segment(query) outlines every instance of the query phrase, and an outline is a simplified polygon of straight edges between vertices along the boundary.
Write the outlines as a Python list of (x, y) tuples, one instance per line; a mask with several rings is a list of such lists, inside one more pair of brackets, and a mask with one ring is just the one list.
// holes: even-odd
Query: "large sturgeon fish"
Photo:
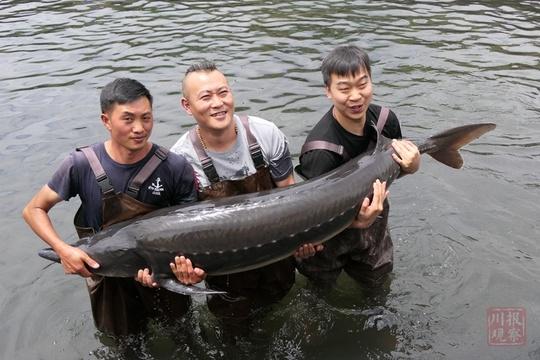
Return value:
[[(178, 255), (184, 255), (209, 275), (220, 275), (240, 272), (264, 266), (292, 255), (299, 246), (308, 243), (319, 244), (328, 240), (348, 227), (352, 222), (364, 198), (372, 194), (372, 184), (377, 179), (387, 182), (387, 187), (400, 175), (400, 166), (390, 157), (393, 151), (389, 140), (380, 134), (374, 150), (353, 159), (332, 171), (316, 178), (289, 187), (160, 209), (143, 216), (114, 225), (90, 237), (80, 240), (76, 245), (99, 263), (100, 267), (92, 272), (98, 275), (114, 277), (133, 277), (139, 268), (151, 268), (155, 279), (164, 287), (172, 291), (185, 294), (216, 293), (212, 290), (193, 286), (185, 286), (177, 282), (168, 265)], [(453, 168), (459, 168), (464, 164), (458, 149), (496, 127), (494, 123), (484, 123), (461, 126), (443, 132), (429, 138), (418, 146), (420, 151)], [(59, 256), (51, 249), (44, 249), (38, 255), (59, 263)]]

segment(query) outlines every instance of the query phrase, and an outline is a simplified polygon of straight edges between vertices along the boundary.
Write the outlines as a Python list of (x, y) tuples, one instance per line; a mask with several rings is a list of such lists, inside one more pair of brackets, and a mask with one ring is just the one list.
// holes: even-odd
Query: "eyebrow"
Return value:
[(356, 81), (342, 80), (337, 82), (336, 85), (336, 86), (343, 85), (350, 85), (351, 83), (358, 82), (358, 81), (362, 82), (368, 79), (368, 75), (365, 75)]

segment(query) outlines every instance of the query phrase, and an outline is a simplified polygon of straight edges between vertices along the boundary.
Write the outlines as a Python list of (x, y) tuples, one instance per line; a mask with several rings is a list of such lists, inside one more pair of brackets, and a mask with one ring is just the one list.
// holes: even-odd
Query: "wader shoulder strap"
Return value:
[(83, 147), (77, 148), (77, 151), (80, 151), (84, 154), (88, 161), (96, 179), (103, 195), (107, 195), (111, 193), (114, 193), (114, 189), (109, 179), (96, 155), (94, 151), (90, 146)]
[(141, 185), (150, 177), (157, 168), (168, 156), (169, 150), (160, 146), (158, 147), (152, 156), (148, 161), (128, 185), (126, 193), (133, 198), (137, 198)]
[(219, 177), (216, 170), (214, 165), (211, 159), (206, 152), (199, 137), (197, 133), (197, 126), (190, 129), (189, 134), (190, 140), (192, 144), (202, 166), (203, 171), (211, 184), (219, 182)]
[(243, 126), (246, 132), (248, 143), (251, 158), (253, 162), (256, 169), (266, 166), (263, 155), (262, 156), (262, 151), (255, 137), (251, 131), (249, 126), (248, 115), (239, 115), (240, 119)]
[(377, 129), (379, 134), (382, 134), (382, 132), (386, 123), (389, 113), (389, 109), (385, 107), (381, 107), (381, 109), (377, 122)]
[(343, 159), (345, 161), (349, 160), (350, 158), (348, 154), (342, 145), (335, 144), (327, 141), (321, 140), (313, 140), (315, 141), (310, 141), (306, 143), (302, 146), (301, 152), (301, 156), (310, 151), (315, 150), (327, 150), (334, 153), (340, 155)]

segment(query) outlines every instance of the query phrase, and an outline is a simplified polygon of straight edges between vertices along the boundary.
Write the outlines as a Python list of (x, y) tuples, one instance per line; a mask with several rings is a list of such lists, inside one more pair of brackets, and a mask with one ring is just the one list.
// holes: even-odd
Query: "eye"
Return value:
[(226, 89), (225, 89), (221, 91), (220, 90), (219, 95), (222, 97), (224, 97), (228, 95), (229, 91)]

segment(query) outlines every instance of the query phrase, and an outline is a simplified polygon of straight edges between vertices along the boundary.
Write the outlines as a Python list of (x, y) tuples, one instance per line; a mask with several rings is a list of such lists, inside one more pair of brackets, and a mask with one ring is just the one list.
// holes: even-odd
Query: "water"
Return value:
[[(2, 241), (0, 295), (0, 359), (121, 359), (120, 351), (94, 331), (85, 287), (80, 277), (64, 276), (59, 265), (50, 266), (35, 255), (43, 245), (19, 218), (22, 207), (48, 179), (63, 157), (76, 146), (98, 141), (108, 136), (99, 120), (98, 90), (115, 77), (128, 76), (142, 81), (156, 97), (154, 141), (169, 147), (194, 122), (179, 108), (179, 82), (188, 64), (203, 57), (216, 61), (228, 75), (235, 94), (237, 110), (272, 120), (288, 135), (295, 162), (306, 134), (328, 108), (318, 70), (322, 57), (337, 45), (353, 42), (367, 49), (372, 59), (375, 102), (393, 108), (402, 122), (405, 135), (415, 140), (456, 125), (485, 121), (496, 122), (498, 128), (464, 149), (465, 167), (457, 172), (424, 157), (420, 173), (397, 180), (391, 190), (391, 230), (395, 245), (395, 267), (387, 296), (366, 299), (354, 282), (344, 275), (333, 293), (321, 298), (308, 288), (300, 275), (292, 292), (261, 321), (253, 335), (234, 348), (222, 344), (222, 336), (200, 298), (192, 315), (181, 324), (188, 332), (155, 329), (141, 346), (132, 346), (130, 358), (161, 359), (175, 358), (354, 359), (416, 358), (435, 359), (540, 359), (539, 251), (540, 169), (540, 9), (536, 1), (310, 1), (257, 1), (115, 2), (63, 1), (30, 2), (5, 0), (0, 3), (0, 102), (3, 118), (0, 127), (0, 180)], [(527, 312), (526, 344), (519, 346), (488, 346), (487, 312), (490, 307), (521, 307)], [(71, 201), (50, 212), (57, 229), (67, 242), (76, 239), (70, 222), (78, 201)]]

